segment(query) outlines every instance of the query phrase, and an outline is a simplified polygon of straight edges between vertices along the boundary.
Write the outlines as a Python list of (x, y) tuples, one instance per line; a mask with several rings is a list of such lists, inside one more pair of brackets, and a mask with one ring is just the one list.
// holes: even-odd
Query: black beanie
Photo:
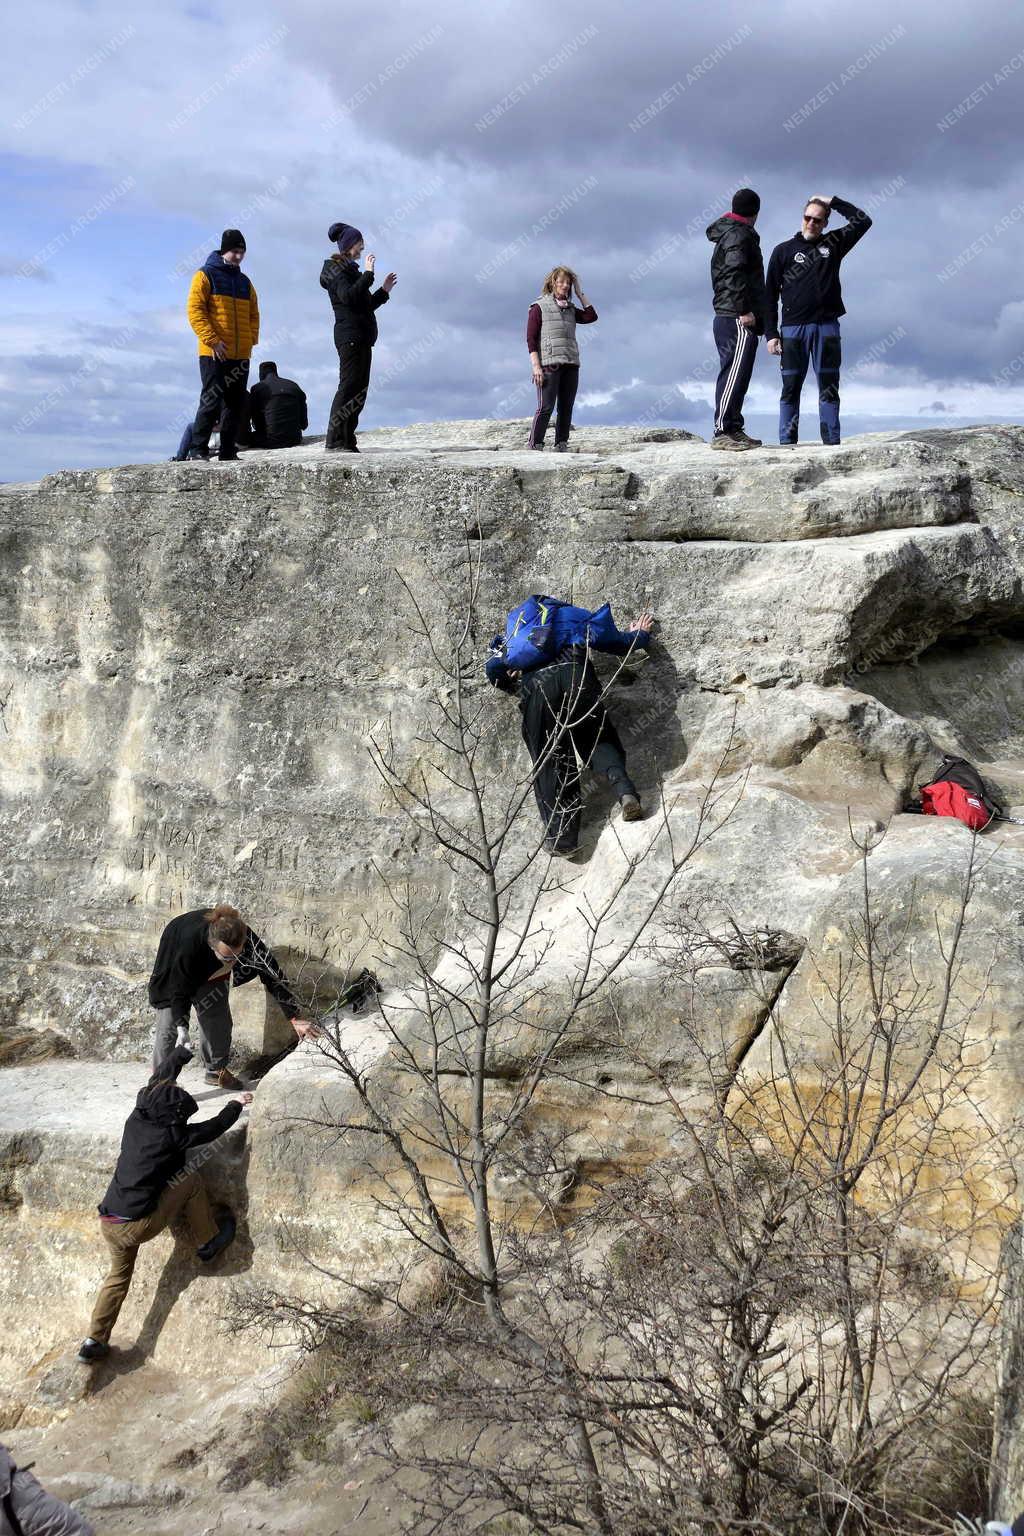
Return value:
[(268, 375), (277, 373), (277, 366), (275, 362), (269, 361), (260, 362), (259, 369), (259, 377), (261, 381)]
[(332, 223), (328, 231), (328, 240), (333, 243), (336, 242), (343, 230), (348, 227), (347, 221), (342, 220)]
[(349, 225), (341, 223), (332, 224), (330, 234), (342, 252), (349, 250), (354, 245), (364, 239), (361, 231)]
[(219, 250), (222, 255), (229, 250), (239, 249), (246, 250), (246, 243), (244, 237), (238, 229), (224, 229), (222, 236)]
[(756, 216), (760, 208), (760, 199), (757, 193), (749, 188), (741, 188), (733, 195), (731, 208), (733, 213), (741, 216), (750, 218)]

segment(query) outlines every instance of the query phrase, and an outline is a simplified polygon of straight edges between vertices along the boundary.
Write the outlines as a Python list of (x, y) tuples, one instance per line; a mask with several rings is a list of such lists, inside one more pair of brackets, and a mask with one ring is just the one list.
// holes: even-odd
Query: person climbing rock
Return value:
[(245, 239), (237, 229), (224, 230), (219, 250), (210, 253), (203, 266), (193, 276), (187, 304), (188, 320), (198, 339), (202, 390), (188, 454), (189, 459), (209, 459), (209, 438), (216, 422), (220, 421), (219, 461), (237, 459), (237, 435), (245, 410), (250, 356), (259, 335), (259, 312), (255, 288), (240, 268), (246, 253)]
[(495, 636), (485, 670), (488, 681), (500, 690), (518, 694), (522, 721), (522, 735), (534, 766), (533, 788), (545, 835), (544, 846), (553, 856), (570, 857), (578, 851), (582, 814), (581, 765), (607, 778), (616, 793), (624, 822), (636, 821), (644, 816), (639, 794), (628, 773), (622, 743), (604, 703), (604, 692), (591, 658), (593, 652), (639, 658), (649, 647), (654, 620), (652, 613), (642, 613), (627, 632), (617, 630), (608, 603), (593, 611), (548, 598), (531, 598), (509, 614), (505, 637)]
[(0, 1442), (0, 1536), (95, 1536), (94, 1527), (67, 1504), (45, 1490), (27, 1467), (19, 1467), (5, 1445)]
[(713, 334), (720, 361), (715, 400), (716, 409), (712, 447), (718, 450), (746, 451), (763, 445), (745, 432), (742, 408), (755, 361), (758, 335), (765, 333), (767, 311), (763, 259), (755, 226), (760, 208), (760, 196), (751, 188), (741, 188), (732, 196), (731, 211), (710, 224), (705, 233), (714, 246), (711, 261), (714, 317)]
[(191, 1049), (179, 1045), (163, 1059), (137, 1097), (136, 1107), (126, 1121), (115, 1173), (98, 1208), (101, 1232), (109, 1251), (110, 1269), (97, 1295), (87, 1336), (80, 1347), (78, 1359), (89, 1364), (109, 1354), (109, 1339), (129, 1289), (140, 1245), (155, 1238), (180, 1215), (187, 1222), (200, 1262), (209, 1263), (228, 1247), (235, 1237), (235, 1219), (229, 1211), (216, 1221), (198, 1168), (186, 1166), (190, 1152), (217, 1139), (234, 1124), (253, 1097), (244, 1092), (224, 1106), (217, 1115), (192, 1127), (186, 1122), (199, 1110), (196, 1102), (176, 1081), (183, 1067), (193, 1058)]
[(378, 336), (376, 310), (388, 300), (397, 280), (395, 272), (389, 272), (376, 291), (371, 293), (375, 272), (375, 255), (367, 253), (363, 273), (359, 272), (358, 259), (365, 247), (362, 232), (340, 220), (330, 226), (327, 238), (338, 245), (338, 251), (324, 262), (319, 281), (329, 296), (334, 314), (334, 340), (339, 360), (339, 384), (332, 403), (325, 446), (326, 451), (358, 452), (356, 431), (368, 390), (373, 348)]
[[(809, 365), (813, 366), (818, 386), (820, 438), (824, 445), (837, 445), (841, 442), (839, 381), (841, 362), (840, 317), (846, 313), (840, 283), (840, 262), (872, 226), (869, 215), (837, 196), (815, 197), (805, 204), (800, 232), (774, 248), (769, 263), (766, 282), (768, 306), (767, 336), (769, 352), (781, 356), (782, 382), (779, 429), (779, 444), (790, 445), (798, 442), (800, 396)], [(833, 210), (849, 221), (836, 230), (825, 232)], [(780, 296), (782, 308), (781, 336), (778, 321)]]
[(153, 1069), (168, 1056), (174, 1045), (186, 1042), (191, 1009), (196, 1009), (205, 1082), (231, 1090), (246, 1086), (227, 1069), (233, 1029), (229, 998), (229, 986), (240, 987), (258, 976), (290, 1020), (299, 1039), (316, 1033), (313, 1023), (300, 1017), (300, 1007), (278, 962), (269, 947), (247, 925), (236, 908), (222, 904), (210, 909), (196, 909), (172, 919), (162, 932), (148, 988), (149, 1003), (156, 1011)]
[(304, 391), (292, 380), (279, 376), (276, 363), (266, 360), (259, 365), (259, 381), (249, 393), (249, 407), (252, 425), (251, 445), (256, 448), (276, 448), (296, 446), (301, 443), (303, 431), (308, 427), (307, 399)]
[[(595, 309), (583, 293), (576, 273), (568, 267), (560, 266), (553, 269), (544, 280), (540, 295), (529, 307), (526, 338), (537, 395), (537, 406), (527, 444), (530, 449), (541, 450), (552, 413), (557, 408), (554, 449), (559, 452), (567, 451), (580, 370), (580, 355), (575, 333), (577, 324), (592, 324), (598, 319)], [(578, 306), (571, 301), (573, 293), (580, 301)]]

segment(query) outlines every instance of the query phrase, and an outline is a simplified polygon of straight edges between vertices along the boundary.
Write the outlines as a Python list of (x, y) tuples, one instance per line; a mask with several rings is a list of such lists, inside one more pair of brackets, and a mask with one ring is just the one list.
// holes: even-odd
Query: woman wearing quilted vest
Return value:
[[(596, 312), (583, 293), (577, 275), (568, 267), (556, 267), (546, 277), (539, 298), (528, 308), (527, 341), (538, 402), (528, 441), (528, 448), (541, 450), (552, 411), (557, 407), (554, 451), (564, 452), (568, 448), (572, 411), (579, 380), (579, 351), (575, 333), (577, 324), (590, 324), (598, 319)], [(579, 307), (571, 301), (574, 291), (579, 300)]]

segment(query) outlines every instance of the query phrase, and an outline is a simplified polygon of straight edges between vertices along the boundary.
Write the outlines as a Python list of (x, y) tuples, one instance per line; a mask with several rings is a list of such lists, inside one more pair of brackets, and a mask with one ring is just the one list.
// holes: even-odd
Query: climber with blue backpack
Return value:
[(500, 690), (518, 695), (522, 719), (522, 734), (533, 764), (533, 789), (545, 832), (544, 847), (550, 854), (569, 858), (578, 851), (582, 806), (579, 777), (584, 766), (606, 777), (615, 790), (624, 822), (643, 818), (641, 799), (627, 771), (623, 746), (605, 706), (603, 688), (591, 659), (595, 651), (637, 661), (647, 653), (654, 621), (653, 614), (643, 612), (627, 632), (617, 629), (608, 603), (593, 611), (548, 596), (532, 595), (509, 612), (504, 636), (494, 636), (485, 670), (488, 681)]

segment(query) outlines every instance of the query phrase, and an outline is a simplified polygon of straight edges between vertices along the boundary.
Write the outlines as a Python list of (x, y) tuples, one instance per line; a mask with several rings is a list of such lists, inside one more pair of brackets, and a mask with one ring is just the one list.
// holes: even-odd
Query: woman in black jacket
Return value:
[(396, 273), (389, 273), (375, 293), (371, 293), (374, 278), (375, 258), (372, 253), (366, 256), (364, 271), (359, 273), (358, 258), (365, 247), (361, 232), (341, 221), (331, 225), (328, 235), (338, 246), (338, 252), (324, 262), (319, 282), (329, 295), (334, 313), (334, 341), (339, 355), (339, 386), (332, 403), (325, 450), (357, 452), (355, 434), (360, 414), (365, 403), (371, 368), (372, 347), (379, 336), (375, 312), (386, 301), (397, 280)]

